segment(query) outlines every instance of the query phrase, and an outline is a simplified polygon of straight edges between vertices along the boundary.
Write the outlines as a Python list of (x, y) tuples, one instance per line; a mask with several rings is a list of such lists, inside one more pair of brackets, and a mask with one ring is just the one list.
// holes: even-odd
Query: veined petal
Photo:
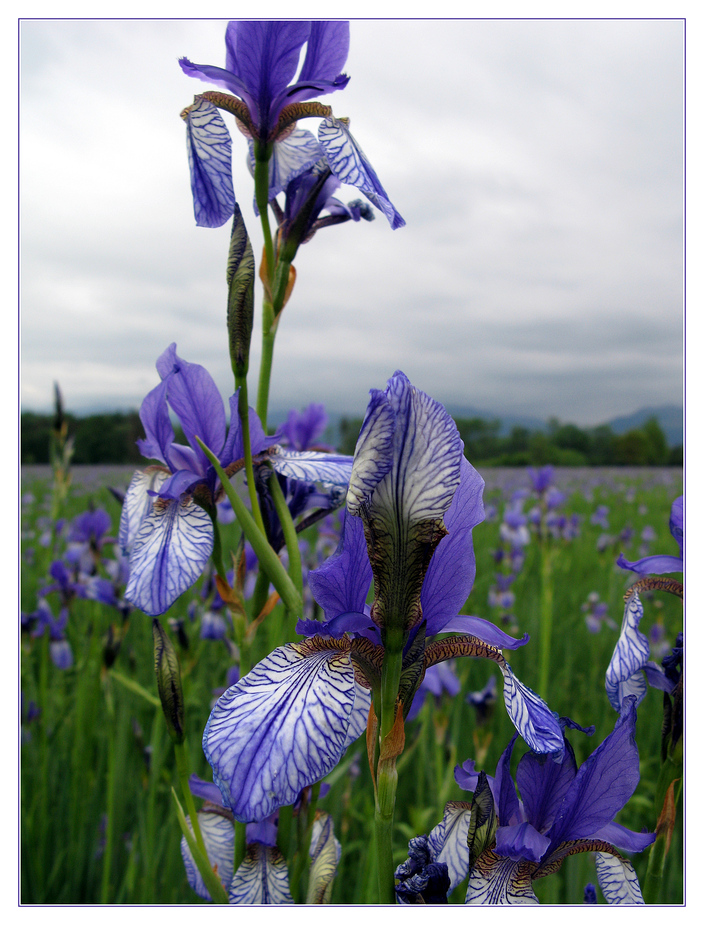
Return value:
[(371, 703), (371, 691), (361, 686), (355, 680), (355, 698), (353, 707), (350, 715), (350, 719), (344, 746), (345, 750), (366, 731)]
[(339, 842), (334, 836), (332, 818), (326, 813), (320, 813), (315, 819), (312, 831), (310, 853), (311, 861), (306, 904), (321, 904), (329, 902), (332, 888), (332, 882), (335, 876), (341, 853), (341, 846)]
[(313, 80), (332, 80), (338, 76), (347, 59), (349, 48), (349, 22), (343, 21), (312, 21), (310, 30), (305, 57), (298, 79), (297, 84)]
[(135, 472), (125, 496), (122, 509), (118, 537), (118, 542), (124, 554), (129, 554), (139, 531), (142, 522), (151, 512), (154, 501), (153, 492), (158, 492), (160, 486), (170, 476), (167, 471), (154, 467), (149, 467), (145, 470)]
[[(218, 814), (201, 812), (197, 815), (208, 858), (212, 867), (216, 869), (225, 891), (229, 890), (233, 874), (234, 827), (230, 820)], [(195, 862), (184, 835), (181, 840), (181, 852), (189, 885), (202, 899), (212, 900)], [(193, 831), (190, 817), (186, 817), (189, 830)]]
[(299, 481), (319, 484), (326, 488), (333, 488), (337, 487), (346, 492), (352, 469), (353, 457), (312, 451), (301, 451), (287, 450), (279, 446), (271, 448), (268, 458), (274, 470), (285, 477)]
[(450, 882), (451, 891), (467, 876), (469, 868), (469, 855), (467, 842), (471, 813), (471, 804), (460, 801), (451, 801), (446, 804), (442, 821), (429, 833), (428, 840), (433, 852), (433, 861), (447, 865)]
[(203, 748), (225, 802), (239, 821), (260, 821), (281, 806), (294, 803), (302, 789), (318, 781), (336, 766), (346, 747), (351, 713), (355, 702), (356, 688), (348, 644), (317, 638), (308, 643), (286, 645), (276, 649), (219, 699), (212, 711), (203, 736)]
[(226, 125), (218, 109), (205, 98), (198, 96), (191, 107), (186, 111), (187, 147), (196, 225), (203, 227), (220, 227), (234, 215), (235, 197), (232, 176), (232, 141)]
[(595, 857), (599, 885), (608, 904), (644, 904), (638, 879), (631, 863), (628, 859), (602, 852), (596, 852)]
[(247, 846), (245, 858), (232, 879), (229, 897), (230, 904), (282, 904), (290, 905), (294, 902), (290, 892), (288, 870), (285, 859), (278, 848), (266, 846), (259, 843), (254, 843)]
[(209, 515), (188, 496), (179, 501), (167, 501), (160, 499), (155, 502), (150, 513), (143, 519), (130, 554), (130, 576), (124, 597), (136, 607), (153, 616), (164, 613), (178, 597), (200, 577), (213, 548), (213, 526)]
[[(323, 155), (320, 145), (312, 132), (302, 129), (297, 129), (282, 140), (274, 144), (272, 157), (269, 164), (269, 202), (286, 189), (287, 185), (294, 179), (314, 165)], [(253, 173), (254, 164), (253, 144), (250, 143), (250, 169)], [(255, 201), (255, 213), (258, 214)]]
[(531, 876), (536, 865), (530, 862), (516, 862), (509, 858), (500, 857), (488, 849), (480, 855), (470, 874), (465, 904), (491, 905), (537, 904), (538, 900), (533, 890)]
[(550, 753), (561, 752), (564, 746), (563, 736), (557, 719), (548, 706), (539, 696), (517, 679), (507, 662), (501, 668), (504, 679), (504, 699), (507, 711), (515, 727), (531, 749), (539, 753)]
[(646, 691), (646, 683), (640, 671), (648, 661), (650, 651), (648, 639), (638, 628), (643, 615), (643, 607), (637, 592), (632, 592), (626, 602), (620, 636), (606, 672), (606, 689), (609, 700), (614, 709), (620, 711), (624, 697), (634, 694), (638, 697), (636, 706), (640, 703)]
[(374, 490), (391, 469), (393, 462), (394, 431), (396, 418), (385, 393), (379, 390), (370, 390), (370, 399), (356, 445), (347, 498), (347, 508), (350, 514), (358, 516), (363, 506), (368, 504)]
[(331, 169), (341, 182), (356, 187), (387, 217), (393, 230), (405, 225), (405, 221), (392, 204), (371, 164), (345, 123), (333, 117), (321, 121), (318, 132), (318, 139), (326, 154)]

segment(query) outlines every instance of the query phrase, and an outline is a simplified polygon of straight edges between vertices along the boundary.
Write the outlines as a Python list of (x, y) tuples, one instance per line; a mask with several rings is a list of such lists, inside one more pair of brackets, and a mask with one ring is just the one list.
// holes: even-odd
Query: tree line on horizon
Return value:
[[(664, 433), (656, 417), (649, 418), (642, 426), (617, 435), (608, 424), (586, 429), (551, 418), (545, 431), (516, 426), (502, 436), (500, 419), (457, 418), (456, 423), (465, 447), (465, 454), (472, 463), (488, 466), (556, 465), (561, 466), (677, 466), (683, 463), (683, 446), (669, 447)], [(143, 460), (135, 442), (144, 435), (138, 411), (96, 414), (80, 417), (67, 413), (65, 417), (69, 435), (74, 441), (73, 463), (78, 465), (123, 464), (141, 464)], [(54, 416), (27, 411), (21, 413), (21, 465), (49, 464), (49, 449)], [(326, 441), (336, 446), (341, 453), (353, 454), (362, 419), (342, 417), (336, 429), (331, 426), (325, 436)], [(185, 442), (177, 427), (176, 440)]]

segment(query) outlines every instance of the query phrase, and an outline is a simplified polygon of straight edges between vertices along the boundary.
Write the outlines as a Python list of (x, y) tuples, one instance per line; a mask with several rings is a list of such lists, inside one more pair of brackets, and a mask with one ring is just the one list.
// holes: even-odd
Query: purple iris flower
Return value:
[(616, 563), (622, 568), (631, 570), (641, 575), (663, 574), (683, 571), (684, 539), (684, 527), (683, 496), (679, 496), (672, 504), (669, 526), (671, 534), (679, 546), (680, 556), (664, 555), (648, 556), (637, 561), (631, 562), (627, 561), (621, 552)]
[(288, 446), (296, 450), (322, 449), (328, 451), (332, 451), (332, 447), (320, 444), (318, 439), (324, 432), (328, 422), (328, 417), (324, 404), (311, 403), (301, 413), (292, 408), (288, 414), (287, 419), (281, 426), (278, 431), (282, 445)]
[[(330, 111), (305, 101), (344, 88), (350, 79), (340, 72), (349, 50), (349, 24), (345, 22), (261, 22), (230, 21), (226, 33), (226, 68), (192, 64), (186, 57), (179, 62), (185, 74), (217, 85), (234, 94), (207, 93), (199, 96), (182, 114), (187, 122), (187, 139), (196, 224), (208, 227), (220, 227), (234, 212), (235, 200), (231, 168), (231, 138), (217, 107), (232, 112), (250, 140), (250, 158), (254, 157), (255, 147), (269, 151), (269, 201), (273, 200), (289, 183), (322, 160), (339, 182), (354, 186), (386, 215), (393, 229), (406, 224), (391, 203), (370, 162), (350, 132), (347, 121), (328, 115), (320, 125), (317, 139), (309, 132), (295, 128), (295, 120), (307, 116), (321, 116)], [(343, 220), (340, 209), (349, 211), (349, 218), (367, 217), (366, 210), (343, 206), (331, 198), (333, 184), (328, 184), (318, 212), (325, 206), (337, 220)], [(298, 78), (292, 85), (303, 45), (308, 47)]]
[[(334, 768), (347, 748), (366, 728), (373, 687), (380, 685), (385, 646), (402, 644), (411, 674), (403, 701), (406, 712), (427, 668), (461, 654), (491, 658), (504, 674), (504, 701), (514, 724), (535, 750), (545, 753), (563, 748), (559, 724), (544, 702), (517, 680), (500, 649), (516, 648), (528, 641), (513, 639), (485, 619), (459, 614), (476, 576), (471, 531), (483, 518), (483, 480), (464, 457), (457, 427), (442, 406), (412, 386), (403, 373), (396, 372), (384, 391), (373, 390), (355, 453), (341, 538), (336, 552), (308, 577), (312, 593), (325, 612), (325, 620), (299, 621), (297, 630), (309, 639), (277, 648), (220, 698), (211, 713), (203, 738), (203, 747), (225, 802), (239, 821), (255, 821), (292, 802), (303, 788), (321, 779)], [(365, 603), (374, 577), (374, 601), (369, 611)], [(457, 635), (441, 640), (427, 639), (440, 633)], [(374, 540), (371, 553), (364, 533)]]
[(35, 627), (32, 633), (32, 637), (39, 637), (48, 632), (50, 641), (50, 656), (55, 666), (61, 670), (65, 670), (73, 667), (73, 655), (71, 646), (65, 635), (65, 631), (68, 621), (69, 612), (66, 606), (61, 608), (59, 615), (56, 619), (46, 600), (42, 599), (38, 605), (37, 611), (29, 616), (36, 621)]
[[(145, 397), (139, 413), (147, 437), (137, 443), (143, 456), (160, 464), (135, 473), (125, 497), (119, 531), (120, 546), (129, 557), (130, 573), (125, 598), (151, 616), (162, 614), (201, 575), (213, 549), (216, 504), (223, 492), (214, 469), (198, 443), (196, 436), (215, 454), (224, 469), (241, 467), (244, 452), (237, 393), (230, 397), (230, 426), (228, 431), (223, 403), (212, 377), (202, 366), (181, 360), (172, 343), (156, 362), (162, 382)], [(274, 470), (291, 479), (324, 484), (332, 491), (343, 491), (351, 470), (351, 458), (310, 452), (299, 453), (274, 446), (277, 437), (267, 437), (255, 412), (250, 409), (249, 422), (253, 456), (265, 452)], [(169, 415), (169, 405), (181, 423), (188, 445), (177, 444)]]
[[(644, 612), (637, 585), (627, 593), (620, 635), (606, 673), (606, 688), (609, 700), (614, 709), (619, 710), (624, 699), (631, 695), (635, 696), (639, 705), (647, 691), (647, 681), (654, 681), (653, 686), (660, 686), (657, 682), (658, 666), (649, 660), (650, 652), (650, 640), (639, 628)], [(684, 532), (683, 527), (683, 498), (679, 497), (672, 504), (670, 520), (670, 531), (680, 548), (680, 557), (662, 555), (650, 556), (635, 562), (627, 562), (621, 553), (616, 563), (623, 568), (632, 570), (643, 576), (683, 571)]]
[[(613, 821), (633, 794), (639, 781), (639, 760), (635, 737), (636, 710), (634, 698), (628, 698), (614, 729), (579, 768), (573, 750), (566, 737), (561, 759), (528, 752), (519, 761), (514, 781), (510, 775), (510, 760), (517, 736), (513, 737), (499, 760), (494, 778), (476, 771), (472, 759), (455, 769), (455, 778), (461, 788), (474, 792), (473, 803), (448, 802), (442, 822), (428, 835), (429, 863), (447, 865), (451, 890), (469, 874), (466, 904), (537, 904), (531, 881), (559, 869), (565, 858), (574, 853), (596, 852), (597, 878), (607, 902), (615, 904), (642, 904), (643, 900), (633, 865), (621, 852), (640, 852), (654, 842), (655, 834), (636, 833)], [(562, 719), (562, 729), (570, 728), (591, 734), (594, 730), (581, 728), (570, 720)]]
[[(236, 872), (233, 864), (234, 842), (233, 814), (224, 806), (220, 792), (216, 785), (192, 775), (188, 784), (193, 794), (206, 802), (198, 814), (198, 819), (208, 858), (229, 895), (229, 904), (294, 904), (289, 887), (289, 874), (285, 859), (276, 845), (277, 827), (277, 813), (260, 822), (246, 825), (247, 852)], [(340, 844), (334, 836), (331, 816), (322, 812), (314, 822), (310, 850), (311, 862), (307, 902), (323, 902), (320, 896), (330, 890), (341, 852)], [(202, 899), (211, 900), (210, 895), (197, 867), (185, 837), (181, 841), (181, 851), (189, 885)]]

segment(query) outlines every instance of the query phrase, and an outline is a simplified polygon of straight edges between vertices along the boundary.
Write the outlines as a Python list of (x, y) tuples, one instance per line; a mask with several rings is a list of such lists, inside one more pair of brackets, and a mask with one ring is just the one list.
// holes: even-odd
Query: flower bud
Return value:
[(178, 658), (171, 642), (159, 621), (155, 618), (153, 622), (155, 669), (158, 691), (169, 733), (173, 741), (178, 744), (182, 743), (185, 737), (184, 722), (184, 702)]

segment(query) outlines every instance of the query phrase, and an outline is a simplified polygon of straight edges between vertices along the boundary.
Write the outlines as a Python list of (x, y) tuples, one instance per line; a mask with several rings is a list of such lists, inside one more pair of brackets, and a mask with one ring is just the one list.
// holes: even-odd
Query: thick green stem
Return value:
[(377, 786), (375, 816), (375, 836), (377, 856), (379, 904), (391, 904), (395, 903), (393, 848), (393, 823), (398, 776), (395, 757), (386, 757), (385, 752), (396, 721), (396, 707), (403, 660), (402, 645), (397, 645), (398, 641), (387, 636), (381, 682), (381, 711), (379, 735), (380, 755), (377, 765)]
[(187, 811), (195, 837), (197, 845), (207, 858), (207, 853), (199, 823), (198, 816), (189, 784), (190, 769), (188, 756), (185, 742), (175, 743), (174, 747), (178, 776)]
[(242, 430), (247, 487), (252, 515), (261, 532), (265, 532), (264, 526), (256, 490), (252, 457), (249, 417), (248, 394), (247, 390), (246, 377), (236, 377), (236, 388), (239, 388), (238, 407)]
[(288, 573), (302, 599), (303, 593), (303, 584), (301, 556), (297, 533), (287, 504), (275, 472), (272, 472), (269, 481), (271, 495), (277, 515), (281, 524), (288, 553), (289, 564)]
[(256, 410), (265, 433), (267, 429), (267, 421), (270, 383), (273, 360), (273, 356), (277, 325), (273, 306), (270, 301), (264, 300), (262, 307), (262, 351), (260, 363), (257, 402)]
[(234, 871), (236, 872), (244, 859), (246, 848), (246, 823), (240, 822), (235, 820), (234, 825), (235, 836), (234, 839)]

